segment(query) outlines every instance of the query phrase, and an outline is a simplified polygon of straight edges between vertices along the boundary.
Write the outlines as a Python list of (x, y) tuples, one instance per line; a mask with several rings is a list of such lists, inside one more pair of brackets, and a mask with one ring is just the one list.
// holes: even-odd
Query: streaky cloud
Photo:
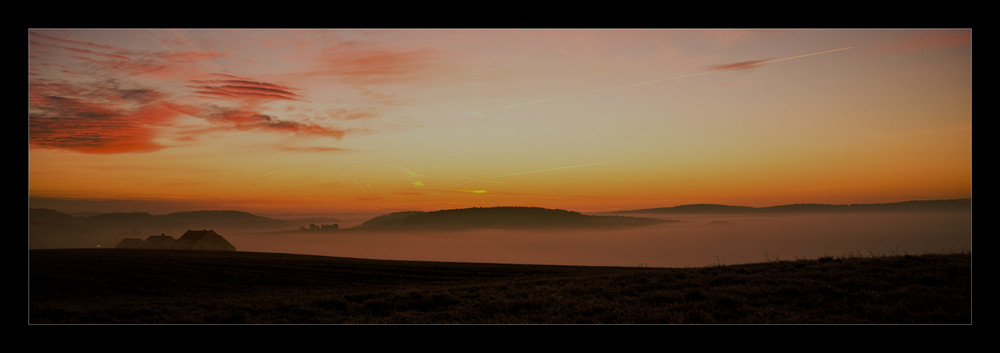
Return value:
[(343, 42), (325, 48), (323, 54), (317, 63), (310, 71), (310, 75), (332, 76), (344, 81), (363, 86), (372, 84), (393, 83), (417, 78), (431, 65), (430, 58), (430, 52), (426, 50), (407, 50), (387, 48), (370, 47), (358, 42)]
[(294, 92), (292, 88), (272, 83), (255, 81), (247, 79), (232, 77), (234, 78), (198, 80), (193, 80), (189, 86), (197, 94), (205, 96), (224, 98), (253, 99), (265, 99), (298, 100), (298, 94)]
[(308, 124), (285, 120), (251, 109), (222, 107), (214, 105), (200, 106), (179, 105), (175, 104), (173, 108), (187, 115), (205, 120), (216, 125), (217, 129), (231, 129), (239, 131), (248, 131), (253, 130), (271, 132), (283, 132), (299, 134), (340, 138), (345, 134), (346, 130), (330, 128), (313, 124)]
[(298, 147), (282, 146), (278, 148), (285, 151), (298, 152), (344, 152), (349, 151), (349, 149), (340, 147), (315, 146), (311, 147)]
[(821, 51), (798, 55), (776, 59), (743, 61), (735, 63), (711, 66), (708, 71), (746, 70), (759, 67), (768, 64), (802, 58), (841, 51), (851, 49), (854, 47), (844, 47), (835, 49)]
[(542, 103), (576, 97), (653, 84), (695, 77), (719, 71), (738, 70), (752, 69), (764, 65), (772, 63), (796, 59), (817, 55), (831, 53), (850, 49), (854, 47), (840, 48), (810, 53), (777, 59), (745, 61), (736, 63), (710, 66), (707, 69), (686, 74), (619, 85), (606, 87), (587, 91), (577, 92), (508, 105), (497, 109), (474, 112), (471, 114), (480, 118), (501, 120), (505, 119), (491, 117), (486, 114)]
[(767, 63), (767, 60), (754, 60), (752, 61), (746, 61), (728, 64), (718, 65), (712, 66), (708, 69), (711, 71), (742, 70), (752, 69), (763, 65), (763, 64)]
[(28, 31), (29, 36), (36, 37), (47, 40), (70, 44), (79, 45), (100, 49), (108, 50), (121, 51), (125, 51), (124, 49), (110, 45), (79, 41), (66, 39), (54, 36), (43, 34), (38, 31)]
[(153, 90), (143, 89), (124, 89), (113, 84), (85, 85), (55, 84), (36, 84), (29, 84), (29, 96), (28, 133), (29, 147), (70, 150), (85, 153), (109, 154), (116, 153), (139, 153), (155, 151), (165, 147), (153, 141), (157, 132), (152, 126), (163, 123), (176, 115), (175, 111), (161, 102), (161, 94)]

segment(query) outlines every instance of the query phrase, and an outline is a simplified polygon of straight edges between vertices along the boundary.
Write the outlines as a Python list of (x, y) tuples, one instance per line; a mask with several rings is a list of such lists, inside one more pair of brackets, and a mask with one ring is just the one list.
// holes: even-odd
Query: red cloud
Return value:
[(315, 147), (301, 147), (281, 146), (280, 149), (285, 151), (306, 152), (344, 152), (348, 150), (344, 148), (335, 147), (313, 146)]
[(428, 67), (427, 52), (414, 50), (408, 51), (365, 47), (355, 42), (346, 42), (327, 48), (323, 53), (318, 73), (332, 75), (349, 82), (360, 84), (372, 84), (394, 82), (404, 79), (411, 79)]
[(330, 111), (329, 116), (336, 119), (349, 120), (370, 119), (376, 117), (376, 114), (372, 112), (354, 109), (353, 110), (343, 109), (337, 109), (339, 110)]
[[(161, 51), (135, 51), (114, 46), (67, 39), (30, 31), (29, 76), (33, 81), (29, 81), (29, 146), (36, 148), (57, 148), (89, 153), (130, 153), (154, 151), (165, 147), (155, 142), (158, 126), (167, 125), (172, 118), (185, 114), (211, 122), (214, 130), (249, 130), (340, 138), (345, 134), (344, 130), (286, 119), (272, 114), (262, 108), (263, 104), (279, 101), (300, 101), (304, 99), (298, 89), (279, 84), (225, 74), (214, 74), (205, 79), (202, 62), (228, 54), (214, 50), (173, 52)], [(414, 77), (426, 67), (425, 52), (366, 47), (357, 43), (347, 43), (328, 48), (321, 63), (309, 75), (326, 74), (355, 85), (394, 82)], [(178, 103), (179, 98), (166, 96), (173, 80), (181, 80), (193, 95), (210, 100), (208, 104)], [(162, 90), (123, 88), (126, 84), (139, 85), (128, 80), (139, 77), (166, 79)], [(329, 112), (332, 118), (343, 120), (371, 118), (375, 115), (365, 108)], [(90, 81), (85, 83), (51, 83), (61, 79), (80, 79), (85, 77)], [(59, 72), (67, 75), (47, 77), (43, 74)], [(154, 85), (145, 80), (143, 86)]]
[(346, 131), (280, 119), (249, 108), (230, 108), (214, 106), (203, 108), (172, 103), (156, 90), (123, 88), (111, 82), (102, 84), (81, 85), (59, 84), (29, 84), (29, 147), (63, 149), (86, 153), (138, 153), (155, 151), (165, 147), (155, 142), (158, 127), (165, 125), (172, 119), (182, 114), (204, 119), (216, 125), (216, 129), (251, 130), (341, 138)]
[(191, 116), (204, 119), (214, 124), (221, 129), (230, 129), (242, 131), (255, 130), (261, 131), (293, 133), (297, 134), (341, 138), (344, 134), (345, 130), (334, 129), (311, 124), (305, 124), (292, 121), (283, 120), (252, 110), (213, 106), (203, 107), (171, 105), (176, 110)]
[(226, 56), (226, 53), (220, 52), (216, 50), (209, 50), (207, 51), (195, 51), (173, 52), (158, 52), (149, 54), (149, 56), (158, 58), (167, 62), (182, 63), (186, 63), (213, 59)]
[(194, 93), (211, 98), (240, 99), (253, 101), (260, 100), (297, 100), (298, 96), (291, 88), (271, 83), (254, 81), (246, 79), (234, 78), (227, 78), (225, 79), (199, 80), (192, 81), (189, 87), (195, 90)]
[[(29, 145), (42, 148), (64, 149), (96, 154), (152, 152), (164, 147), (154, 142), (155, 132), (152, 127), (176, 115), (175, 111), (154, 101), (155, 92), (115, 89), (106, 87), (88, 92), (80, 87), (68, 87), (61, 85), (42, 86), (36, 85), (29, 89)], [(69, 89), (85, 92), (92, 97), (76, 97), (64, 94)], [(94, 95), (118, 92), (98, 100)]]

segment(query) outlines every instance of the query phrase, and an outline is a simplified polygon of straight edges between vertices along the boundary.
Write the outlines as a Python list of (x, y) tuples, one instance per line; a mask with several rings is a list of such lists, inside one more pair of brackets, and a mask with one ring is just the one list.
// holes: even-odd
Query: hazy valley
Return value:
[(214, 229), (240, 251), (271, 252), (382, 259), (539, 264), (680, 267), (759, 262), (778, 259), (796, 259), (851, 254), (876, 255), (971, 252), (971, 199), (871, 205), (792, 205), (764, 208), (715, 205), (692, 205), (658, 209), (620, 212), (610, 215), (585, 215), (578, 212), (525, 207), (446, 210), (427, 212), (399, 212), (354, 221), (331, 218), (280, 220), (234, 211), (204, 211), (153, 215), (146, 213), (121, 213), (74, 216), (50, 210), (30, 209), (29, 243), (31, 249), (112, 247), (123, 238), (164, 234), (178, 236), (188, 229)]
[[(539, 208), (487, 208), (393, 213), (354, 221), (344, 227), (304, 222), (335, 219), (277, 220), (236, 211), (188, 212), (158, 216), (143, 213), (75, 216), (48, 210), (31, 210), (31, 241), (71, 239), (82, 245), (75, 249), (32, 248), (29, 252), (29, 323), (38, 324), (520, 324), (968, 324), (972, 322), (971, 200), (926, 203), (858, 207), (832, 212), (816, 205), (763, 210), (737, 208), (740, 212), (718, 213), (720, 206), (679, 207), (609, 216)], [(97, 249), (87, 241), (110, 239), (122, 231), (142, 235), (193, 227), (217, 229), (238, 251), (131, 249)]]

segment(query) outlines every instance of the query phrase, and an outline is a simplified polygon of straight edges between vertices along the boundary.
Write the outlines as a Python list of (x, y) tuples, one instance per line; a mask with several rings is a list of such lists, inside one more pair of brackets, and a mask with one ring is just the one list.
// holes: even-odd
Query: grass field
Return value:
[(28, 324), (972, 324), (971, 254), (875, 256), (846, 256), (694, 268), (591, 267), (387, 261), (268, 253), (135, 250), (113, 249), (30, 250)]

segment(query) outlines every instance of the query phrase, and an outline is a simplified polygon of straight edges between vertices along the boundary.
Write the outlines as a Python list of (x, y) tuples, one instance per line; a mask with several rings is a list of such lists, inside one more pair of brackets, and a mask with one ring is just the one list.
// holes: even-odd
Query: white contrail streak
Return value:
[(802, 58), (817, 55), (824, 54), (841, 51), (851, 49), (854, 47), (845, 47), (841, 48), (823, 51), (805, 54), (789, 57), (778, 59), (766, 60), (759, 64), (765, 64), (784, 61)]

